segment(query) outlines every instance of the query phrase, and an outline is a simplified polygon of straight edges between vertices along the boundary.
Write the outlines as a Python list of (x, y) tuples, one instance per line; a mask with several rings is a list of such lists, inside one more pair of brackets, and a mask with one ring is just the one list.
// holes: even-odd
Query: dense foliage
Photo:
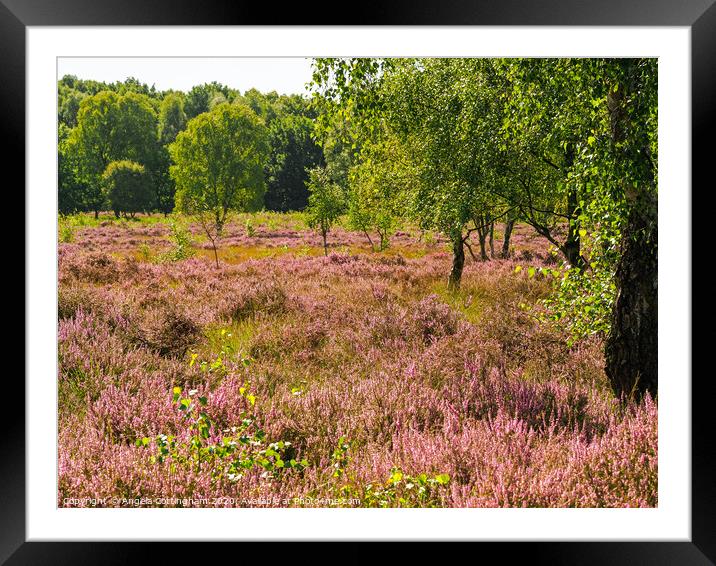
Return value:
[(307, 181), (309, 169), (322, 163), (323, 157), (320, 147), (313, 138), (313, 122), (304, 116), (290, 116), (286, 119), (274, 121), (270, 127), (269, 140), (271, 152), (266, 168), (267, 191), (265, 197), (266, 209), (279, 211), (302, 210), (307, 205), (308, 199)]
[[(564, 257), (559, 297), (546, 302), (551, 320), (568, 323), (575, 337), (611, 332), (607, 348), (607, 368), (617, 395), (656, 392), (656, 219), (657, 121), (656, 60), (552, 59), (392, 59), (381, 61), (365, 59), (319, 59), (314, 66), (314, 95), (325, 116), (318, 124), (325, 140), (338, 136), (353, 148), (354, 167), (386, 169), (386, 177), (395, 166), (395, 159), (373, 159), (370, 148), (393, 139), (402, 146), (404, 168), (414, 175), (398, 189), (405, 214), (424, 228), (438, 230), (450, 239), (454, 257), (448, 285), (456, 290), (460, 285), (467, 250), (476, 259), (470, 240), (472, 232), (477, 233), (483, 262), (494, 256), (494, 222), (504, 220), (504, 234), (509, 234), (517, 219), (529, 224)], [(384, 203), (394, 199), (396, 190), (392, 182), (380, 182)], [(360, 214), (358, 190), (352, 208)], [(630, 318), (628, 312), (638, 307), (641, 313)], [(637, 280), (649, 280), (640, 287), (631, 283)], [(509, 255), (508, 240), (501, 255)], [(641, 262), (635, 241), (643, 250)]]
[(185, 131), (179, 133), (168, 149), (174, 163), (170, 168), (170, 174), (177, 187), (176, 202), (179, 210), (197, 219), (214, 245), (220, 236), (229, 214), (233, 211), (255, 210), (259, 208), (265, 190), (262, 165), (268, 154), (267, 131), (262, 119), (244, 105), (222, 103), (209, 112), (203, 113), (189, 121)]
[(114, 161), (109, 164), (102, 176), (103, 187), (106, 192), (110, 206), (117, 216), (121, 215), (134, 217), (136, 213), (151, 211), (154, 205), (154, 201), (151, 189), (150, 179), (143, 165), (127, 160), (122, 161)]
[(345, 210), (345, 196), (341, 187), (331, 179), (325, 167), (318, 167), (309, 171), (308, 189), (310, 194), (308, 198), (307, 222), (310, 227), (318, 230), (323, 240), (324, 254), (328, 256), (328, 248), (327, 237), (328, 233)]
[(133, 79), (111, 84), (65, 76), (58, 82), (58, 172), (59, 209), (64, 214), (85, 211), (101, 211), (109, 207), (99, 179), (110, 161), (129, 160), (145, 165), (150, 176), (155, 201), (151, 209), (168, 215), (174, 209), (176, 185), (168, 172), (172, 162), (167, 148), (185, 128), (190, 120), (208, 112), (227, 102), (250, 108), (269, 128), (269, 153), (263, 157), (262, 165), (266, 186), (265, 196), (259, 204), (269, 210), (302, 210), (307, 204), (307, 169), (323, 164), (323, 151), (314, 138), (314, 120), (317, 116), (308, 99), (297, 95), (279, 95), (275, 92), (265, 93), (252, 89), (243, 94), (217, 82), (195, 86), (187, 93), (172, 91), (160, 92)]

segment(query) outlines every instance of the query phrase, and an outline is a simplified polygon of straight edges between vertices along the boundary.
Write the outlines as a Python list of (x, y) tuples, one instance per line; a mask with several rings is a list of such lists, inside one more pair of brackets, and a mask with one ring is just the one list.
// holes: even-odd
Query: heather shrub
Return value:
[[(59, 244), (58, 334), (59, 506), (72, 506), (62, 498), (91, 496), (195, 498), (158, 506), (310, 506), (309, 497), (332, 499), (331, 505), (383, 507), (610, 506), (654, 506), (657, 502), (657, 406), (653, 399), (621, 406), (611, 393), (603, 368), (603, 342), (598, 334), (569, 343), (564, 329), (539, 323), (532, 307), (555, 292), (555, 280), (544, 273), (544, 243), (518, 224), (511, 240), (517, 256), (528, 250), (534, 259), (517, 272), (514, 259), (473, 262), (468, 256), (459, 293), (446, 292), (444, 278), (452, 258), (442, 249), (423, 247), (416, 230), (396, 232), (385, 256), (370, 252), (361, 234), (335, 227), (331, 241), (351, 251), (322, 257), (321, 237), (279, 216), (276, 230), (256, 229), (261, 237), (249, 241), (243, 217), (225, 228), (226, 258), (217, 269), (202, 256), (163, 262), (128, 261), (143, 241), (159, 254), (172, 249), (173, 237), (168, 223), (96, 223), (75, 232), (75, 241)], [(214, 502), (196, 497), (227, 497)], [(197, 226), (186, 226), (194, 238)]]
[(86, 312), (91, 312), (93, 309), (94, 298), (91, 290), (78, 284), (72, 284), (68, 285), (62, 285), (58, 287), (58, 319), (61, 320), (74, 317), (78, 310), (82, 309)]
[(447, 380), (465, 370), (475, 359), (479, 359), (486, 367), (501, 367), (505, 363), (501, 355), (499, 343), (486, 337), (473, 325), (463, 324), (456, 333), (433, 343), (410, 361), (406, 374), (409, 379), (424, 383), (435, 389), (439, 389), (443, 387)]
[(436, 295), (431, 295), (421, 300), (414, 308), (411, 314), (412, 323), (415, 328), (415, 332), (427, 343), (445, 336), (452, 335), (457, 331), (459, 318), (457, 314), (448, 305), (441, 303)]
[(319, 350), (323, 348), (331, 337), (331, 330), (327, 321), (315, 318), (305, 313), (297, 313), (280, 325), (263, 325), (253, 337), (250, 347), (250, 355), (257, 359), (284, 359), (285, 354), (290, 354), (294, 359), (302, 363), (306, 363), (315, 359), (319, 354)]
[(466, 363), (463, 371), (455, 374), (444, 383), (442, 395), (458, 427), (467, 420), (489, 420), (501, 413), (517, 419), (526, 426), (537, 431), (556, 429), (575, 430), (590, 436), (604, 432), (607, 428), (614, 408), (595, 399), (587, 390), (574, 385), (562, 385), (552, 382), (542, 384), (523, 380), (520, 376), (508, 376), (497, 368), (490, 368), (476, 361)]
[(58, 360), (59, 364), (58, 385), (58, 412), (61, 420), (67, 415), (84, 413), (88, 402), (96, 401), (107, 384), (107, 378), (122, 374), (124, 369), (130, 360), (117, 337), (113, 335), (108, 326), (97, 317), (79, 307), (72, 317), (60, 319), (58, 326)]
[(613, 507), (622, 505), (624, 501), (630, 501), (632, 506), (645, 507), (656, 507), (658, 503), (658, 479), (657, 405), (648, 395), (640, 405), (632, 409), (621, 422), (613, 424), (609, 432), (591, 444), (579, 447), (575, 452), (568, 468), (573, 474), (565, 490), (567, 497), (572, 496), (580, 506), (601, 507)]
[(225, 317), (238, 321), (242, 320), (260, 313), (267, 314), (280, 314), (286, 310), (288, 297), (282, 285), (276, 281), (260, 281), (256, 282), (247, 288), (241, 288), (237, 290), (237, 296), (230, 298), (230, 303), (223, 313)]
[(159, 375), (148, 375), (140, 387), (130, 383), (107, 383), (88, 408), (87, 419), (108, 443), (131, 444), (137, 439), (145, 435), (155, 434), (159, 431), (176, 430), (179, 426), (166, 401), (166, 379)]
[(386, 302), (389, 300), (395, 300), (395, 295), (391, 291), (387, 284), (381, 282), (377, 282), (370, 285), (370, 289), (373, 299), (379, 302)]
[(480, 318), (479, 325), (480, 330), (485, 339), (495, 342), (503, 357), (510, 360), (511, 364), (521, 368), (529, 360), (539, 360), (541, 367), (546, 369), (545, 377), (550, 378), (552, 366), (565, 358), (568, 353), (568, 348), (561, 336), (557, 333), (540, 326), (537, 320), (518, 303), (508, 302), (493, 304), (485, 307)]
[(138, 315), (133, 315), (134, 321), (130, 324), (128, 332), (130, 339), (136, 343), (157, 352), (162, 356), (179, 358), (183, 356), (191, 345), (195, 343), (201, 334), (201, 329), (194, 321), (172, 305), (167, 305), (148, 310)]
[(606, 397), (610, 397), (611, 387), (604, 372), (603, 341), (597, 337), (591, 337), (581, 340), (572, 346), (552, 367), (552, 378), (564, 382), (572, 382), (579, 383)]
[(106, 253), (91, 253), (86, 255), (76, 255), (69, 258), (63, 270), (69, 275), (77, 279), (87, 281), (96, 284), (105, 284), (117, 281), (121, 275), (121, 267), (118, 261), (114, 259)]
[(393, 256), (380, 256), (376, 259), (379, 264), (391, 266), (404, 266), (408, 264), (405, 259), (401, 254), (397, 254)]
[(406, 341), (411, 331), (410, 324), (410, 320), (407, 315), (405, 309), (400, 307), (394, 299), (388, 298), (382, 308), (366, 314), (364, 325), (366, 329), (370, 332), (370, 339), (372, 343), (382, 346), (386, 346), (395, 341)]

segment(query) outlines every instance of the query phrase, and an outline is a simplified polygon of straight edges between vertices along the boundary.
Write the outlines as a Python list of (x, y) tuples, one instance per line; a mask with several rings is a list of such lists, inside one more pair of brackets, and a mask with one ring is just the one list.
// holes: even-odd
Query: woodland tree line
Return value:
[[(174, 210), (176, 186), (169, 173), (171, 161), (168, 147), (194, 118), (226, 103), (248, 107), (262, 122), (270, 151), (261, 167), (266, 186), (261, 195), (259, 208), (281, 211), (302, 209), (307, 203), (306, 169), (323, 163), (322, 150), (312, 137), (315, 112), (306, 98), (296, 95), (279, 95), (275, 92), (261, 93), (254, 89), (241, 93), (217, 82), (195, 86), (187, 93), (176, 91), (160, 91), (132, 79), (110, 84), (68, 76), (60, 80), (58, 86), (59, 212), (66, 214), (82, 211), (98, 212), (109, 209), (128, 214), (156, 211), (167, 214)], [(134, 192), (139, 196), (132, 202), (113, 196), (102, 176), (130, 175), (141, 170), (145, 174), (147, 191)], [(109, 164), (131, 161), (136, 166), (115, 165), (108, 171)]]

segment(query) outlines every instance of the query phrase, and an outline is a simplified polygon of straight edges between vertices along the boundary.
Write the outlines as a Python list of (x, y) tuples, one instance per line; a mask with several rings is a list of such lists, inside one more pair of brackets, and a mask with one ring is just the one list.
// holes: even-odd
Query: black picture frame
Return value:
[[(702, 200), (713, 191), (714, 182), (708, 171), (713, 160), (716, 96), (716, 7), (713, 0), (605, 0), (586, 3), (574, 0), (499, 0), (462, 2), (455, 0), (400, 0), (387, 4), (366, 3), (351, 5), (351, 25), (433, 25), (686, 26), (691, 28), (692, 114), (692, 213), (706, 215)], [(108, 1), (88, 0), (0, 0), (0, 128), (3, 139), (12, 141), (2, 152), (3, 171), (17, 170), (16, 186), (24, 186), (24, 169), (17, 166), (25, 160), (25, 35), (27, 26), (112, 25), (341, 25), (337, 3), (297, 3), (270, 10), (260, 3), (248, 4), (235, 1), (141, 0)], [(559, 564), (712, 564), (716, 562), (716, 500), (715, 463), (716, 445), (712, 415), (712, 371), (693, 372), (692, 381), (692, 533), (690, 542), (608, 542), (478, 543), (498, 552), (502, 561)], [(20, 413), (6, 419), (0, 439), (0, 564), (131, 564), (161, 556), (166, 560), (184, 562), (209, 559), (215, 548), (206, 544), (154, 543), (127, 543), (25, 542), (25, 425), (24, 390), (15, 385), (13, 406)], [(694, 309), (692, 316), (692, 356), (708, 351), (715, 334), (699, 323), (708, 321), (709, 309)], [(351, 543), (352, 549), (308, 551), (309, 556), (358, 560), (375, 559), (374, 543)], [(692, 217), (692, 257), (702, 257), (703, 245), (695, 228), (703, 224)], [(257, 552), (267, 552), (257, 547), (242, 542), (241, 560)], [(286, 559), (308, 554), (304, 546), (286, 554)], [(222, 550), (232, 551), (236, 543), (223, 543)], [(700, 207), (693, 207), (693, 197), (698, 195)]]

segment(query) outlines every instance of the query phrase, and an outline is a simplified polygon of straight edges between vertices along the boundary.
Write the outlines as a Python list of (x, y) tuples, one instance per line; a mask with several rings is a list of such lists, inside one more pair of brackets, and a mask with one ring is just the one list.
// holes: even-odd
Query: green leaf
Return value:
[(448, 474), (440, 474), (436, 476), (435, 477), (436, 482), (442, 485), (445, 485), (449, 483), (450, 478)]

